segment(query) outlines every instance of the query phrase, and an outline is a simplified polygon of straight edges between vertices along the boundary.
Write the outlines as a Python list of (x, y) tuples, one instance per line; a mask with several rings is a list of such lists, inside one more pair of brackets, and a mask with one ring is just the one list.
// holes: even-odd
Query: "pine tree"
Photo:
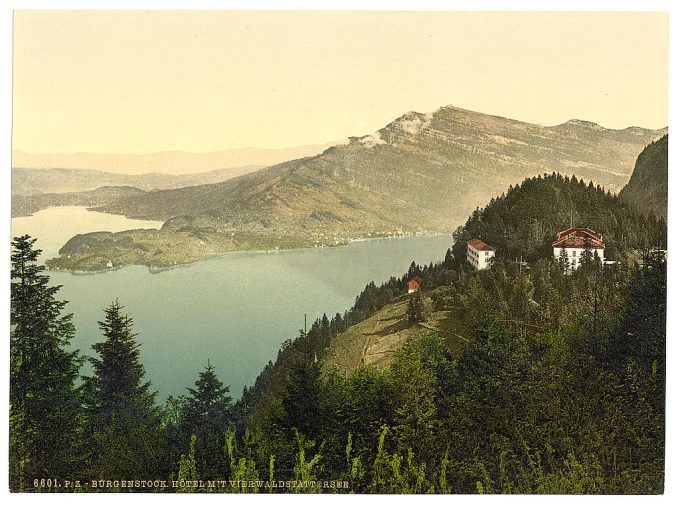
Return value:
[(321, 347), (323, 348), (327, 347), (330, 343), (332, 339), (332, 333), (329, 319), (328, 319), (326, 314), (324, 313), (320, 323), (320, 337)]
[(54, 298), (60, 286), (49, 286), (49, 277), (43, 274), (44, 267), (36, 262), (41, 251), (33, 248), (36, 239), (25, 235), (12, 240), (11, 268), (10, 333), (10, 488), (13, 492), (35, 489), (33, 479), (67, 478), (74, 473), (76, 459), (73, 453), (81, 426), (79, 401), (74, 387), (82, 361), (77, 351), (67, 351), (75, 331), (70, 314), (62, 315), (66, 302)]
[(336, 332), (339, 333), (343, 332), (346, 328), (345, 323), (343, 317), (340, 313), (336, 313), (335, 317), (332, 323), (334, 323)]
[(410, 295), (407, 310), (407, 317), (409, 323), (417, 323), (425, 320), (425, 312), (423, 300), (420, 291), (416, 291)]
[(452, 248), (448, 248), (445, 254), (443, 265), (446, 269), (451, 269), (455, 268), (454, 262), (454, 258), (452, 250)]
[(188, 399), (185, 409), (185, 418), (192, 434), (196, 436), (196, 456), (200, 471), (207, 478), (215, 478), (226, 473), (228, 462), (223, 452), (224, 435), (230, 423), (232, 408), (232, 399), (229, 395), (229, 386), (225, 387), (215, 374), (214, 368), (209, 361), (205, 371), (201, 372), (198, 379), (195, 383), (196, 389), (188, 388), (191, 395)]
[(422, 276), (422, 270), (420, 266), (415, 263), (415, 261), (412, 261), (409, 267), (407, 274), (407, 279), (410, 279), (416, 276)]
[(300, 360), (291, 369), (290, 377), (282, 403), (284, 415), (281, 420), (280, 424), (291, 437), (295, 428), (307, 438), (315, 438), (322, 424), (320, 418), (321, 382), (320, 363)]
[(84, 378), (89, 421), (87, 435), (90, 440), (87, 453), (89, 473), (102, 478), (146, 478), (156, 472), (160, 456), (158, 425), (160, 418), (158, 409), (155, 405), (155, 394), (150, 389), (150, 382), (144, 382), (145, 371), (140, 359), (139, 345), (132, 329), (132, 319), (121, 313), (122, 306), (116, 300), (105, 310), (105, 320), (98, 322), (105, 339), (92, 345), (99, 358), (89, 358), (93, 366), (94, 376)]

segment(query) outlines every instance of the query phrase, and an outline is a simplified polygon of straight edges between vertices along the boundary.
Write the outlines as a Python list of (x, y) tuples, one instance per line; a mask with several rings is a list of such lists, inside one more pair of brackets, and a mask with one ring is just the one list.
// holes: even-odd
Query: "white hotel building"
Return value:
[(581, 255), (587, 250), (594, 255), (596, 254), (603, 263), (605, 262), (604, 254), (605, 246), (602, 235), (589, 228), (572, 228), (558, 233), (555, 241), (552, 245), (554, 258), (559, 260), (564, 251), (568, 260), (568, 270), (573, 271), (579, 267)]
[(482, 270), (487, 268), (490, 266), (491, 262), (495, 255), (495, 249), (478, 239), (474, 239), (467, 242), (467, 261), (477, 270)]

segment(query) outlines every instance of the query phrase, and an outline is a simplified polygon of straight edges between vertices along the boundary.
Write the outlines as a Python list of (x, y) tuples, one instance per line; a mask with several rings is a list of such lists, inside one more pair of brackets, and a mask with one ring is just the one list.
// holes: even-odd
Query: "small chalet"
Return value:
[(478, 239), (474, 239), (467, 242), (467, 261), (477, 270), (482, 270), (487, 268), (490, 266), (491, 262), (495, 255), (495, 249), (482, 241)]
[(560, 259), (561, 256), (566, 255), (570, 270), (575, 270), (579, 267), (581, 255), (587, 250), (598, 256), (603, 263), (605, 262), (604, 254), (605, 246), (602, 235), (589, 228), (571, 228), (558, 233), (556, 239), (553, 243), (553, 254), (555, 259)]
[(421, 279), (419, 276), (415, 276), (415, 277), (409, 280), (407, 284), (408, 288), (408, 294), (411, 294), (419, 290), (421, 285)]

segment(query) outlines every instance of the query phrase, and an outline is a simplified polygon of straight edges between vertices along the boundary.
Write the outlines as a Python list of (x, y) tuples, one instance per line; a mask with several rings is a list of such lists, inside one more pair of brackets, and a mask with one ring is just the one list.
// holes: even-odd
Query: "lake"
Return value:
[(140, 220), (131, 219), (118, 215), (89, 211), (85, 207), (77, 206), (65, 206), (61, 207), (53, 207), (41, 210), (30, 216), (12, 218), (12, 237), (26, 233), (38, 239), (35, 246), (43, 250), (40, 260), (56, 257), (60, 248), (72, 237), (80, 233), (99, 231), (106, 231), (113, 232), (134, 229), (159, 229), (164, 223), (160, 221)]
[[(264, 253), (232, 253), (186, 266), (153, 274), (145, 267), (134, 266), (103, 273), (80, 275), (50, 271), (51, 284), (63, 285), (57, 297), (68, 302), (67, 311), (74, 313), (76, 336), (71, 344), (87, 355), (92, 355), (91, 344), (102, 338), (96, 321), (103, 319), (103, 309), (117, 298), (133, 321), (141, 347), (141, 356), (148, 378), (162, 401), (169, 395), (185, 394), (209, 360), (215, 366), (218, 378), (231, 387), (232, 397), (240, 397), (244, 385), (251, 385), (264, 366), (275, 359), (281, 344), (303, 328), (305, 313), (309, 324), (324, 313), (330, 317), (351, 307), (357, 295), (369, 281), (381, 282), (393, 275), (401, 276), (413, 260), (422, 265), (442, 259), (451, 242), (450, 235), (367, 240), (333, 248), (304, 249)], [(31, 218), (16, 218), (12, 225), (13, 235), (28, 233), (37, 237), (42, 233), (45, 239), (39, 238), (40, 247), (53, 255), (72, 235), (86, 231), (159, 227), (159, 222), (140, 221), (88, 211), (81, 207), (56, 207), (41, 211)], [(90, 229), (76, 232), (64, 225), (65, 221), (75, 225), (87, 224)]]

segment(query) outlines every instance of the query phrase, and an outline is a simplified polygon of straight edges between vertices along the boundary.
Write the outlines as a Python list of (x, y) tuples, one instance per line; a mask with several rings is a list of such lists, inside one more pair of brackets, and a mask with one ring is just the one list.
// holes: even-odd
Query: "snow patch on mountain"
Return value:
[(423, 114), (413, 112), (406, 115), (400, 122), (401, 129), (407, 133), (412, 135), (416, 135), (424, 130), (430, 125), (434, 115), (434, 112)]
[(387, 143), (382, 137), (380, 132), (376, 132), (359, 138), (358, 141), (363, 145), (368, 148), (372, 148), (378, 145), (386, 144)]

